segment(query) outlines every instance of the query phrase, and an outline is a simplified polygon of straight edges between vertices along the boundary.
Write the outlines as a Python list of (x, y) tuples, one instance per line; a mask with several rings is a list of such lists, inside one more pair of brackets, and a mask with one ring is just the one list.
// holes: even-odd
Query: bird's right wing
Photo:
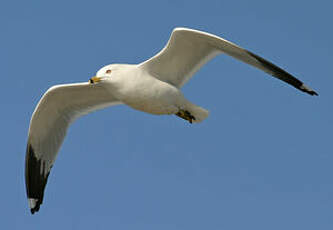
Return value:
[(183, 86), (192, 76), (197, 71), (207, 62), (219, 54), (226, 54), (255, 67), (291, 85), (300, 90), (312, 95), (317, 95), (317, 93), (305, 85), (299, 80), (284, 70), (261, 57), (247, 50), (240, 47), (233, 43), (215, 35), (196, 30), (184, 28), (178, 28), (174, 29), (166, 46), (156, 55), (139, 65), (159, 80), (167, 82), (179, 88)]
[(56, 158), (57, 154), (66, 134), (67, 129), (71, 123), (77, 118), (92, 111), (121, 103), (110, 93), (99, 84), (79, 83), (74, 84), (58, 85), (50, 88), (43, 96), (36, 107), (31, 119), (29, 130), (26, 156), (25, 171), (26, 189), (30, 208), (32, 213), (38, 211), (41, 204), (42, 204), (44, 191), (49, 173)]

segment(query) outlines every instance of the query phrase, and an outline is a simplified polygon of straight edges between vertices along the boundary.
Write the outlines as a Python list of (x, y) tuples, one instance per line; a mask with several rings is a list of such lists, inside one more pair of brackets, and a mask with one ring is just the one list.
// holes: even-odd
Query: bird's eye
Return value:
[(111, 72), (111, 70), (109, 69), (108, 70), (107, 69), (105, 73), (107, 74), (110, 74)]

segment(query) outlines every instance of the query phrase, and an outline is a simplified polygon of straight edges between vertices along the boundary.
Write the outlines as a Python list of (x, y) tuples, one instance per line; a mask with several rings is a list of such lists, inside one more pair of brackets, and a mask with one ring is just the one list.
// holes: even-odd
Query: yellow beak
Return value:
[(89, 79), (89, 83), (95, 83), (101, 81), (101, 78), (96, 76), (93, 77)]

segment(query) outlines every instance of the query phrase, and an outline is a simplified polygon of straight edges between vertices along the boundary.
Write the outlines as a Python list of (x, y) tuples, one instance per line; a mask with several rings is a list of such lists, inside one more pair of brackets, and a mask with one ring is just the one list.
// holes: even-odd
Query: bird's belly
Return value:
[(181, 92), (176, 88), (166, 83), (162, 82), (154, 82), (154, 84), (150, 84), (148, 85), (136, 86), (134, 91), (130, 91), (132, 90), (127, 91), (125, 96), (122, 101), (129, 106), (137, 110), (153, 114), (172, 114), (177, 113), (181, 105), (183, 100), (183, 96)]
[(154, 114), (160, 115), (165, 114), (172, 114), (177, 112), (178, 110), (176, 107), (169, 104), (165, 104), (151, 100), (137, 101), (137, 100), (133, 103), (131, 102), (125, 103), (134, 109), (149, 113)]
[(149, 96), (149, 97), (142, 96), (138, 96), (133, 98), (128, 98), (125, 102), (126, 104), (135, 109), (138, 110), (149, 113), (154, 114), (171, 114), (175, 113), (179, 110), (178, 109), (174, 104), (169, 102), (170, 101), (163, 99), (165, 98), (153, 97)]

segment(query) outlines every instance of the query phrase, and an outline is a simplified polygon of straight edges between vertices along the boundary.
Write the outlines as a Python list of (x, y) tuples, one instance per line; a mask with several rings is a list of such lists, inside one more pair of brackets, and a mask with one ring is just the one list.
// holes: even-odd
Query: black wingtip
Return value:
[(318, 93), (314, 92), (316, 91), (312, 91), (308, 93), (310, 93), (310, 95), (315, 96), (319, 96)]
[(40, 207), (40, 206), (42, 203), (43, 202), (39, 199), (28, 197), (28, 200), (31, 214), (35, 214), (34, 213), (39, 211)]
[(306, 86), (303, 82), (299, 80), (284, 70), (270, 62), (255, 54), (249, 51), (245, 50), (249, 55), (257, 60), (265, 69), (263, 69), (264, 71), (281, 80), (291, 85), (300, 90), (309, 94), (313, 96), (318, 96), (318, 94), (310, 88)]
[(318, 96), (318, 93), (313, 90), (305, 85), (303, 82), (300, 86), (301, 87), (296, 87), (302, 91), (307, 93), (313, 96)]
[(40, 207), (40, 205), (36, 205), (36, 207), (30, 209), (32, 215), (36, 212), (38, 212)]
[(309, 90), (304, 90), (300, 89), (303, 91), (307, 93), (312, 96), (319, 96), (318, 93), (312, 90), (308, 91)]
[(34, 150), (30, 144), (29, 143), (27, 148), (26, 163), (25, 175), (26, 183), (26, 189), (30, 210), (31, 214), (38, 212), (43, 201), (44, 190), (46, 185), (49, 174), (49, 172), (48, 171), (45, 175), (44, 173), (41, 174), (42, 171), (45, 170), (42, 161), (36, 157)]

